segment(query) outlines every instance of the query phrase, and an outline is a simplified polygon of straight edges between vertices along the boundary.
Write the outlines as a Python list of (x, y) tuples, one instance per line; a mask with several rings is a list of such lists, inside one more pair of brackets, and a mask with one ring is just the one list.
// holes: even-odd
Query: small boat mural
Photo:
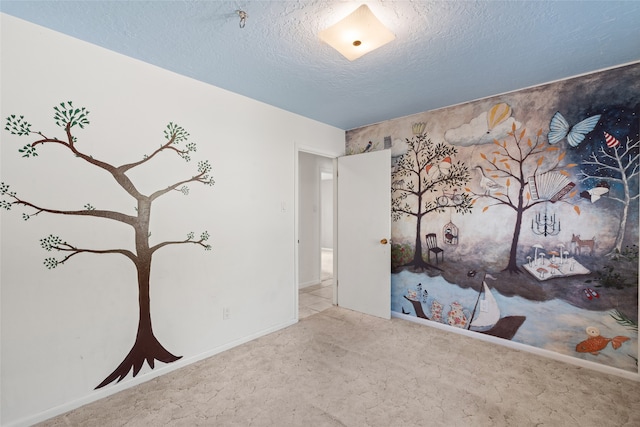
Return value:
[[(469, 330), (511, 340), (525, 320), (526, 316), (509, 316), (501, 317), (501, 313), (496, 300), (486, 282), (486, 278), (489, 277), (495, 280), (496, 279), (485, 273), (474, 311), (471, 316), (472, 320), (469, 324)], [(477, 310), (480, 303), (480, 311)], [(484, 295), (483, 300), (479, 299)], [(477, 316), (474, 315), (478, 312)]]
[[(527, 318), (524, 316), (509, 316), (501, 317), (501, 313), (496, 300), (486, 282), (486, 277), (494, 278), (485, 274), (473, 312), (469, 315), (470, 323), (464, 320), (455, 324), (447, 322), (453, 326), (459, 326), (461, 323), (467, 329), (472, 331), (505, 339), (510, 341)], [(404, 297), (412, 304), (417, 317), (433, 321), (443, 322), (444, 317), (441, 312), (431, 320), (424, 312), (421, 301), (416, 298)], [(451, 312), (456, 311), (456, 318), (460, 318), (461, 306), (456, 302), (451, 304)]]
[[(500, 319), (500, 311), (496, 301), (484, 279), (482, 283), (482, 288), (478, 295), (478, 299), (474, 308), (474, 312), (478, 312), (475, 318), (472, 312), (472, 320), (469, 324), (469, 330), (480, 332), (489, 330), (495, 326)], [(484, 293), (484, 299), (479, 299)], [(480, 302), (480, 310), (478, 311), (477, 310)]]

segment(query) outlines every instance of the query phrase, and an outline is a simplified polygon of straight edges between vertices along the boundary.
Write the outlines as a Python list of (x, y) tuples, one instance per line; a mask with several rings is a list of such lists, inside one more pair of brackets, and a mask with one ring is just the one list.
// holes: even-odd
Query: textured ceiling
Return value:
[[(175, 72), (346, 130), (377, 122), (514, 90), (634, 61), (640, 60), (640, 1), (320, 1), (1, 1), (0, 11)], [(396, 40), (352, 63), (317, 38), (318, 33), (364, 3), (396, 34)], [(239, 28), (238, 9), (248, 12), (245, 28)]]

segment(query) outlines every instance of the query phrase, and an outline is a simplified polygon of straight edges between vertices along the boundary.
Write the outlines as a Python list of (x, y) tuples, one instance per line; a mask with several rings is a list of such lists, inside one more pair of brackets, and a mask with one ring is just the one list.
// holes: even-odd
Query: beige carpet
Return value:
[(398, 319), (387, 321), (334, 307), (302, 320), (297, 324), (53, 419), (43, 424), (49, 426), (420, 426), (640, 426), (640, 383), (615, 376), (611, 376)]
[(333, 303), (333, 250), (329, 249), (321, 249), (321, 283), (299, 289), (298, 310), (298, 318), (302, 319), (332, 307)]

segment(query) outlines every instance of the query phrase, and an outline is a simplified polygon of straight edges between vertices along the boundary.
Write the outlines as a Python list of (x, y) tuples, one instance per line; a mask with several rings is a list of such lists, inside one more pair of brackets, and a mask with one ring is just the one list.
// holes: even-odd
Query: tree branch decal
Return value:
[[(0, 183), (0, 207), (8, 211), (15, 207), (26, 208), (22, 215), (24, 221), (45, 214), (90, 217), (115, 221), (132, 227), (135, 234), (135, 251), (116, 248), (88, 248), (66, 241), (60, 237), (52, 234), (40, 240), (41, 247), (48, 252), (60, 253), (60, 257), (49, 257), (44, 260), (45, 268), (52, 269), (63, 265), (78, 255), (91, 254), (95, 255), (121, 254), (136, 266), (139, 297), (139, 321), (136, 339), (129, 353), (115, 370), (104, 379), (96, 388), (121, 380), (131, 372), (136, 376), (146, 361), (150, 367), (154, 368), (155, 360), (170, 363), (180, 359), (162, 346), (154, 334), (152, 327), (149, 295), (152, 255), (162, 248), (173, 245), (195, 245), (210, 251), (209, 233), (204, 230), (196, 240), (194, 232), (188, 232), (186, 239), (164, 241), (153, 246), (149, 246), (151, 208), (153, 201), (173, 191), (188, 195), (190, 190), (186, 184), (195, 183), (212, 186), (215, 182), (211, 176), (212, 165), (206, 160), (198, 161), (196, 174), (147, 194), (140, 192), (126, 173), (139, 166), (149, 162), (162, 152), (173, 153), (187, 162), (191, 161), (191, 153), (196, 152), (196, 144), (187, 142), (190, 135), (180, 126), (172, 122), (168, 124), (164, 131), (165, 142), (158, 148), (138, 161), (116, 166), (87, 154), (79, 148), (79, 140), (74, 133), (76, 129), (83, 129), (90, 124), (89, 111), (85, 108), (74, 107), (72, 101), (60, 103), (54, 107), (54, 122), (65, 131), (61, 138), (47, 136), (42, 132), (32, 130), (32, 125), (22, 116), (11, 115), (6, 118), (5, 130), (18, 137), (35, 136), (35, 140), (17, 150), (24, 159), (38, 156), (38, 146), (50, 144), (67, 150), (72, 155), (110, 174), (118, 185), (134, 199), (136, 204), (136, 215), (130, 215), (120, 212), (95, 208), (90, 202), (81, 209), (62, 210), (44, 206), (37, 202), (21, 197), (5, 183)], [(179, 147), (179, 143), (184, 143), (184, 147)]]

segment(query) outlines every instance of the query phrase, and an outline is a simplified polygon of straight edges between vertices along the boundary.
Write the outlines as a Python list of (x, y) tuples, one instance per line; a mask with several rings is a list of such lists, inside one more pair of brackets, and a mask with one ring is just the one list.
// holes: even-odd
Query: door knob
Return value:
[(384, 245), (389, 243), (387, 239), (385, 238), (384, 238), (380, 240), (380, 243)]

